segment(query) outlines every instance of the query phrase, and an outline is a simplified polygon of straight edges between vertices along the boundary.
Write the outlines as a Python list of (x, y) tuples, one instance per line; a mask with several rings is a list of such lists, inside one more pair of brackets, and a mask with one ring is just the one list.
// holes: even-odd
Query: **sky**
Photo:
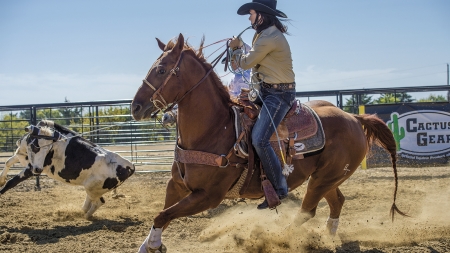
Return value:
[[(221, 1), (205, 0), (135, 0), (131, 1), (105, 0), (88, 1), (32, 0), (9, 1), (0, 0), (0, 106), (11, 105), (58, 103), (67, 100), (74, 102), (125, 99), (132, 99), (152, 64), (161, 53), (154, 38), (159, 38), (165, 43), (182, 33), (192, 46), (198, 47), (201, 39), (205, 35), (205, 44), (213, 43), (236, 35), (249, 26), (248, 15), (242, 16), (236, 14), (237, 8), (251, 0), (226, 0)], [(278, 0), (277, 8), (287, 14), (289, 19), (287, 23), (289, 34), (287, 38), (291, 47), (297, 91), (310, 91), (443, 85), (447, 85), (447, 65), (450, 61), (450, 1), (446, 0), (308, 0)], [(223, 43), (206, 48), (205, 53), (213, 61)], [(226, 84), (233, 76), (223, 71), (223, 65), (219, 65), (215, 70)], [(243, 34), (244, 41), (251, 43), (254, 31), (250, 29)]]

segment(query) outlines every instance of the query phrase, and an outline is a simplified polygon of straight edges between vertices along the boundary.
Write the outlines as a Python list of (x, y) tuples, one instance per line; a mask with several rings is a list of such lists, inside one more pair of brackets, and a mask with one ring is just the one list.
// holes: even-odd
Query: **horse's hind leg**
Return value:
[(317, 207), (320, 201), (333, 186), (331, 185), (324, 186), (320, 184), (324, 183), (314, 178), (310, 178), (302, 203), (300, 211), (297, 215), (294, 222), (295, 226), (300, 226), (307, 221), (315, 216)]
[(343, 205), (345, 201), (345, 197), (339, 189), (340, 188), (336, 188), (332, 190), (331, 190), (325, 194), (324, 198), (325, 198), (330, 208), (330, 214), (328, 218), (326, 223), (327, 229), (330, 235), (335, 235), (338, 227), (339, 222), (339, 218)]

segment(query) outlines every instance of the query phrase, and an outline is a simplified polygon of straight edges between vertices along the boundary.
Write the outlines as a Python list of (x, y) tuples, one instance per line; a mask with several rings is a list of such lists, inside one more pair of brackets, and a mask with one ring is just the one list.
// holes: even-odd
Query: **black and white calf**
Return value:
[(35, 174), (45, 173), (49, 177), (62, 182), (73, 185), (83, 185), (87, 194), (86, 199), (82, 208), (85, 213), (86, 218), (91, 218), (93, 213), (105, 202), (102, 195), (116, 188), (134, 173), (135, 169), (131, 162), (115, 153), (100, 147), (90, 142), (79, 136), (74, 136), (68, 137), (63, 134), (70, 134), (61, 129), (61, 132), (53, 128), (46, 126), (32, 126), (25, 128), (29, 133), (19, 141), (16, 153), (20, 153), (17, 159), (23, 164), (23, 154), (28, 167), (19, 174), (8, 181), (2, 190), (0, 190), (0, 195)]
[[(0, 187), (6, 184), (7, 175), (11, 166), (12, 166), (16, 163), (20, 163), (24, 167), (28, 167), (29, 162), (28, 158), (26, 138), (29, 136), (27, 134), (23, 136), (16, 142), (17, 148), (13, 156), (6, 161), (5, 166), (0, 176)], [(72, 137), (77, 135), (77, 133), (71, 130), (57, 124), (52, 121), (43, 120), (38, 123), (37, 127), (42, 127), (46, 126), (54, 129), (61, 133), (67, 137)], [(8, 190), (7, 188), (3, 190)]]

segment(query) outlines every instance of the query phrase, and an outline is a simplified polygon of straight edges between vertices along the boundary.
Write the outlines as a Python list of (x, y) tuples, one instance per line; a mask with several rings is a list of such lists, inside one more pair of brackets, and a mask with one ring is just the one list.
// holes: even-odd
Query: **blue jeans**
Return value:
[[(254, 126), (252, 132), (252, 143), (262, 163), (266, 176), (272, 184), (278, 196), (284, 196), (288, 194), (288, 189), (286, 179), (282, 173), (282, 168), (280, 162), (271, 146), (269, 141), (276, 128), (281, 122), (291, 107), (295, 98), (295, 90), (281, 90), (269, 88), (269, 89), (261, 87), (261, 95), (263, 103), (260, 113)], [(273, 125), (271, 119), (273, 119)]]

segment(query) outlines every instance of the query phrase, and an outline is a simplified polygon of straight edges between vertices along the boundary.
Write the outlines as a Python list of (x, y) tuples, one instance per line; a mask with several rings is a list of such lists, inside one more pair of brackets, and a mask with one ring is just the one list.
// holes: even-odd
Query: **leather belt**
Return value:
[(284, 83), (272, 84), (263, 82), (261, 85), (262, 87), (267, 89), (271, 88), (275, 89), (286, 90), (295, 89), (296, 84), (294, 83), (296, 82), (290, 83)]

